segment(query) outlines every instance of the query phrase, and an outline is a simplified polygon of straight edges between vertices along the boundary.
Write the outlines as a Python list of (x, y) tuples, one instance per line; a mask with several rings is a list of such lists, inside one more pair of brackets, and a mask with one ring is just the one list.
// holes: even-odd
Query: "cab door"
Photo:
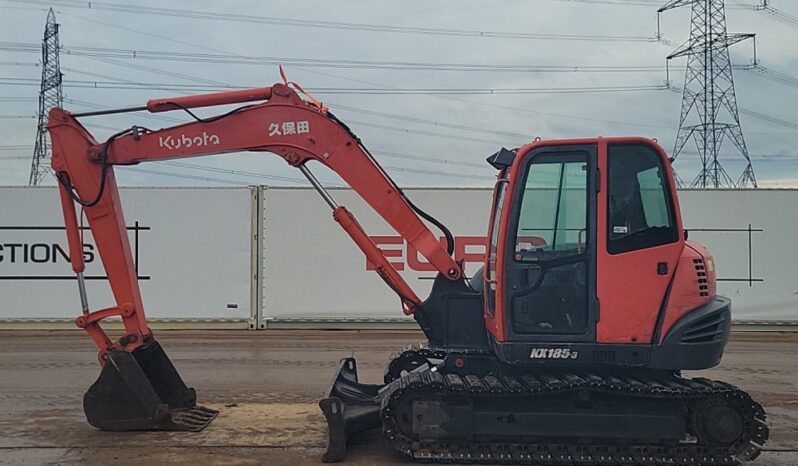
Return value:
[(598, 343), (650, 343), (655, 329), (657, 318), (683, 247), (682, 230), (670, 164), (662, 148), (650, 141), (641, 139), (623, 140), (600, 140), (599, 149), (599, 165), (603, 180), (598, 202), (597, 281), (599, 308), (597, 339)]
[(504, 313), (506, 337), (510, 341), (595, 342), (595, 257), (596, 145), (575, 145), (541, 146), (530, 152), (521, 162), (513, 189), (512, 207), (508, 218), (502, 277)]

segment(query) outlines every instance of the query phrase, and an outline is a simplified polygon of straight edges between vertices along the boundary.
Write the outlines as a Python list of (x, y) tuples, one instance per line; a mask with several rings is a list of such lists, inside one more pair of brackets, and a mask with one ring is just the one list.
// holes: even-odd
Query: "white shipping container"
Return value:
[[(152, 320), (206, 321), (209, 328), (221, 322), (238, 322), (243, 327), (266, 327), (275, 323), (320, 322), (319, 326), (337, 326), (341, 323), (413, 322), (402, 314), (397, 296), (369, 269), (363, 255), (331, 217), (331, 211), (314, 190), (305, 188), (123, 188), (121, 192), (131, 244), (137, 257), (146, 312)], [(798, 322), (798, 250), (792, 237), (798, 228), (798, 190), (716, 191), (680, 191), (681, 208), (691, 238), (708, 245), (717, 265), (720, 293), (732, 298), (735, 320)], [(56, 188), (0, 187), (0, 321), (72, 320), (80, 311), (76, 282), (66, 259), (67, 247)], [(456, 255), (466, 260), (466, 273), (470, 276), (480, 267), (491, 200), (491, 189), (418, 189), (405, 190), (414, 202), (450, 227), (456, 238)], [(435, 271), (350, 189), (330, 189), (333, 196), (352, 211), (422, 299), (428, 295)], [(85, 235), (89, 298), (92, 310), (112, 305), (111, 295), (89, 231)]]
[[(278, 320), (413, 320), (403, 316), (398, 297), (375, 272), (367, 270), (366, 257), (333, 219), (331, 210), (315, 190), (302, 188), (264, 188), (262, 196), (263, 266), (261, 326), (265, 319)], [(466, 272), (470, 276), (479, 268), (483, 253), (491, 196), (485, 189), (405, 189), (406, 194), (423, 210), (444, 222), (456, 236), (459, 255), (468, 254)], [(382, 249), (387, 251), (405, 279), (423, 300), (428, 295), (435, 273), (423, 270), (425, 261), (420, 254), (413, 258), (406, 244), (356, 193), (348, 189), (329, 189), (338, 204), (347, 207)]]
[[(248, 327), (251, 316), (251, 258), (252, 190), (248, 188), (120, 188), (131, 249), (136, 259), (146, 314), (151, 319), (187, 320), (206, 319), (239, 321)], [(57, 189), (53, 187), (1, 187), (0, 192), (0, 320), (74, 319), (81, 311), (76, 281), (68, 261), (68, 250)], [(115, 305), (90, 230), (84, 230), (84, 253), (89, 301), (92, 311)]]
[[(314, 190), (302, 188), (273, 188), (264, 190), (262, 199), (263, 257), (261, 327), (269, 320), (273, 322), (410, 320), (403, 317), (397, 297), (367, 265), (362, 254), (331, 217), (330, 210)], [(690, 230), (689, 237), (706, 245), (716, 258), (720, 293), (733, 299), (733, 319), (747, 321), (798, 321), (798, 248), (794, 239), (798, 226), (798, 190), (714, 191), (686, 190), (679, 192), (685, 226)], [(491, 189), (405, 189), (414, 203), (446, 224), (458, 239), (458, 249), (468, 251), (467, 273), (471, 276), (479, 266), (478, 256), (485, 248), (477, 245), (486, 233), (491, 201)], [(426, 271), (398, 235), (350, 189), (331, 189), (333, 197), (352, 211), (367, 231), (399, 266), (400, 272), (423, 300), (428, 295), (435, 272)]]
[(787, 321), (798, 322), (798, 245), (795, 235), (798, 230), (798, 190), (782, 190), (760, 189), (756, 190), (689, 190), (680, 192), (680, 202), (686, 227), (690, 230), (689, 238), (706, 245), (715, 258), (718, 281), (718, 292), (732, 299), (732, 317), (739, 321)]

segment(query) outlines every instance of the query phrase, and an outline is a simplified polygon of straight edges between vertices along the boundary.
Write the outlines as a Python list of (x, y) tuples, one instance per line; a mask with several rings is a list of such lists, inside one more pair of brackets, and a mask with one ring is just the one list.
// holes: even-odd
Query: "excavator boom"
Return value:
[[(332, 169), (369, 205), (444, 276), (453, 282), (462, 278), (462, 267), (453, 260), (451, 234), (440, 224), (412, 204), (351, 131), (314, 98), (303, 99), (296, 90), (302, 88), (286, 81), (270, 87), (148, 101), (146, 106), (74, 115), (58, 107), (50, 112), (48, 126), (53, 143), (52, 167), (60, 183), (60, 193), (73, 269), (77, 275), (83, 311), (75, 322), (88, 333), (99, 348), (103, 373), (84, 398), (84, 407), (91, 424), (106, 430), (165, 429), (198, 430), (213, 419), (214, 411), (195, 407), (194, 390), (186, 387), (153, 336), (146, 319), (113, 166), (241, 151), (272, 152), (305, 174), (333, 211), (333, 216), (375, 267), (381, 278), (399, 295), (404, 312), (411, 315), (422, 302), (346, 208), (337, 204), (306, 166), (309, 161), (316, 161)], [(81, 117), (141, 110), (152, 112), (184, 110), (196, 121), (158, 130), (134, 126), (99, 144), (77, 119)], [(86, 216), (117, 305), (91, 312), (83, 283), (82, 240), (74, 204), (78, 203)], [(99, 324), (103, 319), (121, 316), (125, 330), (121, 339), (113, 342)], [(199, 118), (189, 109), (250, 102), (229, 112), (209, 118)], [(442, 229), (449, 240), (445, 247), (422, 221), (423, 217)]]

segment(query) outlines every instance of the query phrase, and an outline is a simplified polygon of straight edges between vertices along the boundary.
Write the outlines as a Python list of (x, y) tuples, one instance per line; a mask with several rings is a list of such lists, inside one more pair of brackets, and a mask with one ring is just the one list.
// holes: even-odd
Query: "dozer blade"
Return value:
[(84, 411), (90, 424), (99, 429), (109, 431), (159, 430), (189, 431), (198, 432), (205, 428), (217, 415), (219, 411), (196, 405), (195, 389), (187, 387), (162, 348), (154, 339), (131, 352), (117, 350), (111, 351), (98, 379), (84, 395)]
[(358, 382), (357, 368), (355, 358), (345, 358), (340, 361), (339, 369), (331, 385), (328, 396), (320, 401), (319, 405), (325, 416), (328, 424), (328, 442), (327, 449), (322, 458), (324, 463), (337, 462), (343, 460), (346, 454), (347, 440), (356, 434), (382, 426), (380, 417), (381, 401), (379, 394), (382, 385), (363, 384)]

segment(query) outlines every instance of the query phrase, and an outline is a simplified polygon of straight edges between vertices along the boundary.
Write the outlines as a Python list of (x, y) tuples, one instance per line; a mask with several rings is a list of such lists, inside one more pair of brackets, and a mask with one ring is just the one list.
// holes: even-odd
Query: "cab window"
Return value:
[[(496, 282), (497, 278), (496, 271), (497, 257), (499, 234), (499, 229), (507, 183), (501, 181), (497, 184), (496, 191), (496, 205), (495, 203), (491, 229), (491, 235), (487, 253), (487, 269), (485, 273), (487, 303), (487, 307), (490, 315), (494, 315), (495, 311), (495, 304)], [(504, 179), (506, 174), (503, 170), (498, 178)]]
[(530, 164), (523, 195), (516, 237), (515, 260), (520, 261), (540, 261), (585, 253), (587, 237), (587, 159), (581, 155), (564, 156), (556, 154), (544, 154), (539, 156)]
[(643, 144), (620, 144), (608, 146), (608, 200), (607, 249), (610, 254), (616, 254), (653, 247), (678, 241), (678, 236), (669, 185), (663, 165), (663, 158), (652, 148)]

